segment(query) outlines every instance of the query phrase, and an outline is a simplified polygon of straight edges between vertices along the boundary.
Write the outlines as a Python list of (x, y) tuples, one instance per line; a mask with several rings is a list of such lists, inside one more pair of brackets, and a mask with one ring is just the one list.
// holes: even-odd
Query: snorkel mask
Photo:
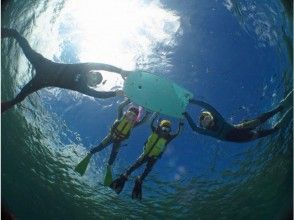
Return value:
[(199, 121), (200, 121), (200, 126), (206, 129), (209, 129), (213, 127), (215, 123), (214, 122), (214, 118), (211, 113), (207, 111), (203, 111), (201, 114)]
[(131, 122), (135, 123), (137, 120), (137, 118), (139, 113), (139, 109), (135, 107), (130, 107), (126, 113), (125, 114), (126, 119)]
[(159, 125), (162, 132), (165, 133), (169, 133), (171, 130), (171, 122), (168, 120), (162, 120)]

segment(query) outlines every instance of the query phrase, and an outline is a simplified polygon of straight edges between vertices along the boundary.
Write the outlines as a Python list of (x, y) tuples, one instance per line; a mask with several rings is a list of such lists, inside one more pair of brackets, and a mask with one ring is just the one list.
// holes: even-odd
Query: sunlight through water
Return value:
[[(180, 17), (173, 11), (163, 8), (160, 2), (154, 2), (146, 3), (142, 1), (119, 1), (85, 0), (82, 5), (80, 0), (65, 1), (60, 13), (56, 17), (49, 20), (48, 17), (52, 17), (52, 11), (54, 11), (54, 6), (48, 6), (46, 12), (42, 13), (36, 23), (36, 27), (33, 31), (33, 41), (39, 43), (33, 47), (39, 49), (45, 56), (58, 62), (68, 63), (85, 62), (107, 63), (128, 70), (153, 68), (164, 72), (169, 70), (172, 66), (171, 62), (168, 58), (177, 44), (178, 37), (182, 35)], [(117, 86), (122, 87), (122, 79), (116, 74), (106, 74), (104, 76), (108, 83), (103, 86), (103, 90), (111, 89)], [(62, 54), (67, 52), (74, 59), (68, 60), (64, 60)], [(45, 33), (50, 34), (51, 41), (48, 41), (48, 37)]]

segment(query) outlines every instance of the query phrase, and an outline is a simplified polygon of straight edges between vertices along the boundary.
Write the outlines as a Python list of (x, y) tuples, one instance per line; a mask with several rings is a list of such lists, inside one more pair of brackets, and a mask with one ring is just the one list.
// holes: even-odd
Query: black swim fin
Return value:
[(132, 199), (136, 199), (141, 200), (142, 198), (142, 182), (139, 177), (137, 177), (135, 183), (135, 185), (132, 192)]
[(112, 182), (110, 185), (110, 189), (111, 187), (118, 195), (121, 192), (124, 186), (125, 182), (127, 179), (128, 178), (124, 175), (121, 175), (121, 176), (113, 181)]
[(5, 102), (1, 102), (1, 115), (3, 113), (12, 107), (14, 105), (9, 101)]

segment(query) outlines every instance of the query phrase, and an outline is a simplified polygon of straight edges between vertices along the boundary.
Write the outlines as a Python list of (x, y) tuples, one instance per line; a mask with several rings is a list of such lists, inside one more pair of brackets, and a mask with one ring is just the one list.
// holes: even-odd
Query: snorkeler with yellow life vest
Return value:
[(109, 159), (106, 173), (104, 181), (104, 185), (109, 186), (112, 181), (112, 165), (116, 158), (121, 146), (121, 144), (124, 140), (128, 139), (132, 131), (132, 129), (144, 123), (149, 117), (150, 113), (146, 112), (145, 116), (140, 120), (138, 116), (139, 116), (139, 108), (132, 106), (127, 110), (125, 114), (123, 113), (123, 109), (129, 104), (131, 100), (127, 99), (121, 103), (118, 109), (118, 114), (117, 118), (111, 127), (109, 134), (105, 137), (99, 145), (91, 149), (87, 156), (78, 164), (75, 170), (82, 175), (85, 173), (86, 169), (91, 157), (96, 153), (104, 149), (111, 144), (113, 144), (111, 154)]
[(167, 145), (176, 137), (178, 136), (182, 129), (183, 125), (184, 125), (182, 121), (179, 122), (179, 126), (177, 132), (173, 134), (171, 132), (171, 122), (168, 120), (160, 120), (160, 122), (157, 122), (157, 126), (154, 126), (156, 117), (152, 120), (151, 127), (152, 132), (147, 140), (144, 145), (143, 152), (139, 157), (134, 164), (129, 167), (124, 174), (120, 175), (120, 177), (113, 181), (110, 186), (115, 192), (119, 194), (122, 190), (126, 181), (131, 173), (145, 163), (146, 163), (146, 167), (142, 174), (136, 178), (135, 183), (132, 194), (132, 198), (142, 200), (142, 183), (145, 178), (149, 173), (156, 162), (162, 155), (166, 149)]

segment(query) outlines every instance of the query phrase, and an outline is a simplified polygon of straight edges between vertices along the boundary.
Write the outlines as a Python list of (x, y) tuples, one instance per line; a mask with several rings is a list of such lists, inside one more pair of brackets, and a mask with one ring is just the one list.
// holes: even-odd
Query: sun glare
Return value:
[[(74, 55), (75, 58), (73, 62), (93, 62), (110, 64), (127, 70), (142, 69), (162, 69), (167, 70), (172, 67), (171, 63), (168, 57), (172, 53), (177, 41), (176, 37), (181, 35), (180, 18), (174, 11), (164, 8), (159, 1), (152, 1), (148, 3), (144, 1), (123, 0), (119, 1), (115, 0), (73, 0), (69, 1), (64, 1), (64, 5), (58, 15), (55, 11), (57, 6), (57, 1), (47, 6), (47, 10), (38, 17), (34, 30), (31, 41), (35, 43), (34, 47), (47, 57), (51, 59), (55, 58), (59, 62), (68, 62), (60, 55), (65, 54), (68, 56)], [(116, 74), (107, 76), (113, 78), (107, 82), (117, 82), (109, 87), (117, 86), (119, 80)]]
[(80, 43), (78, 46), (79, 52), (78, 56), (81, 62), (99, 62), (108, 63), (119, 66), (126, 69), (134, 69), (136, 66), (136, 60), (141, 56), (148, 56), (152, 54), (154, 48), (160, 44), (175, 44), (175, 35), (179, 30), (180, 26), (179, 17), (174, 12), (164, 9), (158, 2), (154, 2), (147, 4), (141, 1), (90, 0), (82, 1), (77, 0), (73, 1), (68, 1), (65, 7), (63, 25), (69, 25), (74, 28), (71, 31), (72, 38), (78, 38), (73, 41)]

